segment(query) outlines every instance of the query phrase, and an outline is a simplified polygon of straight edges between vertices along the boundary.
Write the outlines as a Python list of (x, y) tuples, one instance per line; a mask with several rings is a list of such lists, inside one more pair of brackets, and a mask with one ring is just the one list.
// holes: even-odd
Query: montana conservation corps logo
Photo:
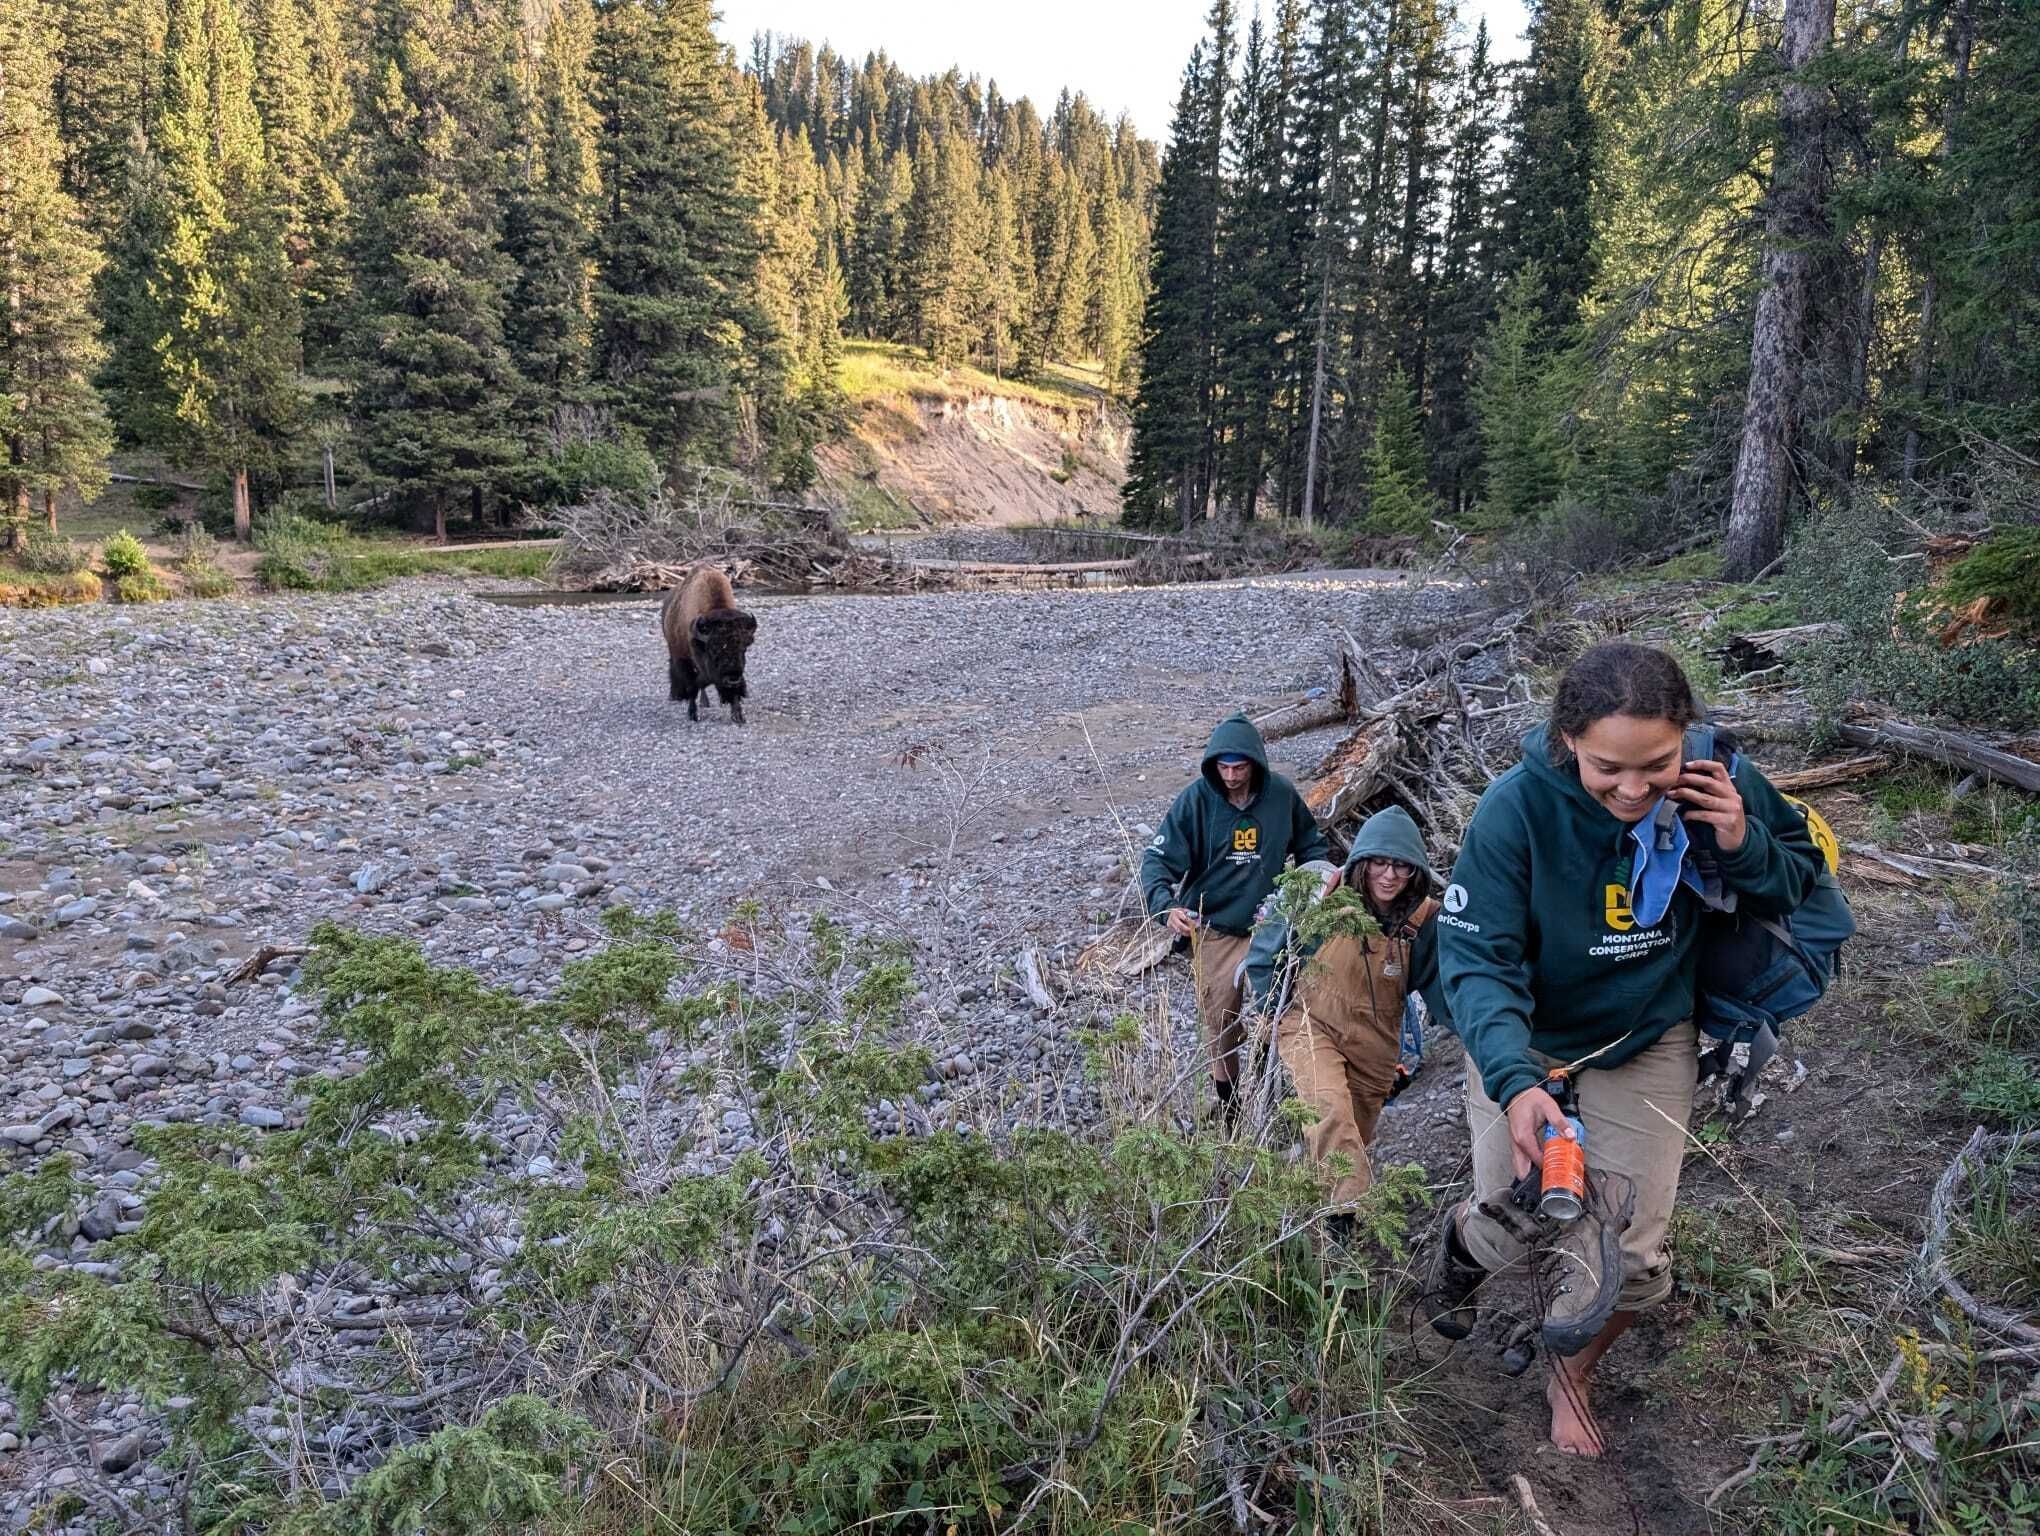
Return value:
[(1250, 825), (1235, 828), (1233, 832), (1233, 848), (1234, 852), (1258, 853), (1259, 827)]
[(1635, 919), (1628, 889), (1624, 884), (1610, 883), (1605, 886), (1604, 917), (1607, 927), (1619, 931), (1627, 931), (1635, 927)]

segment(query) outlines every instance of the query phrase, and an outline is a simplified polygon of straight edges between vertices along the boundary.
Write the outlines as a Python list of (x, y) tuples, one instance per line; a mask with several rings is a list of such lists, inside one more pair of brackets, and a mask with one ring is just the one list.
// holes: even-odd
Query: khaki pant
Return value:
[(1318, 1118), (1304, 1132), (1309, 1159), (1322, 1167), (1338, 1155), (1351, 1166), (1334, 1180), (1329, 1203), (1336, 1207), (1351, 1207), (1372, 1183), (1368, 1148), (1374, 1143), (1380, 1114), (1394, 1083), (1400, 1045), (1399, 1018), (1385, 1031), (1376, 1017), (1349, 1019), (1342, 1028), (1298, 1005), (1287, 1010), (1277, 1026), (1277, 1046), (1301, 1100), (1315, 1110)]
[(1250, 946), (1248, 935), (1227, 935), (1207, 927), (1192, 941), (1193, 973), (1198, 1012), (1210, 1061), (1210, 1070), (1213, 1081), (1231, 1083), (1238, 1077), (1238, 1056), (1246, 1033), (1241, 1015), (1245, 988), (1237, 974)]
[[(1689, 1020), (1678, 1025), (1638, 1056), (1614, 1069), (1583, 1068), (1575, 1078), (1590, 1170), (1624, 1174), (1635, 1184), (1636, 1210), (1621, 1243), (1624, 1280), (1617, 1308), (1640, 1311), (1663, 1302), (1673, 1287), (1667, 1229), (1676, 1196), (1698, 1066), (1696, 1028)], [(1526, 1249), (1501, 1223), (1479, 1211), (1483, 1202), (1505, 1203), (1515, 1176), (1506, 1116), (1482, 1089), (1479, 1072), (1468, 1058), (1468, 1108), (1475, 1190), (1460, 1227), (1465, 1247), (1482, 1268), (1494, 1274), (1522, 1263)], [(1560, 1063), (1534, 1052), (1532, 1059), (1546, 1068)]]

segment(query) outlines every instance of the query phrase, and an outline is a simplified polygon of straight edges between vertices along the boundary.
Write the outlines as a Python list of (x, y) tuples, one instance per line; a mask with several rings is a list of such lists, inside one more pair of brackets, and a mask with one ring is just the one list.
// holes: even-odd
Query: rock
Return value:
[(40, 931), (31, 923), (9, 916), (0, 916), (0, 939), (23, 941), (34, 940), (40, 936)]
[(102, 1448), (99, 1463), (101, 1470), (110, 1473), (124, 1472), (135, 1465), (141, 1458), (144, 1446), (143, 1435), (139, 1430), (124, 1435)]
[(287, 1122), (284, 1114), (276, 1109), (259, 1105), (246, 1105), (240, 1110), (239, 1119), (241, 1123), (258, 1129), (271, 1130), (283, 1128)]
[(15, 1124), (0, 1127), (0, 1140), (5, 1140), (19, 1146), (32, 1147), (42, 1138), (43, 1133), (36, 1124)]
[(36, 985), (28, 987), (24, 992), (21, 1001), (24, 1007), (32, 1008), (65, 1007), (65, 1001), (62, 995), (45, 986)]
[(97, 912), (99, 904), (96, 898), (83, 897), (67, 903), (57, 909), (55, 919), (59, 926), (67, 926), (90, 917)]

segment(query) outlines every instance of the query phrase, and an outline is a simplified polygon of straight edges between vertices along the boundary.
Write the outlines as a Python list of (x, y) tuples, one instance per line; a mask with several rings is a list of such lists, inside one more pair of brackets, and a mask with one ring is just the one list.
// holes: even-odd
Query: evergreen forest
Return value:
[(245, 538), (256, 511), (295, 489), (434, 529), (670, 480), (684, 465), (724, 465), (782, 493), (814, 484), (814, 447), (841, 424), (843, 338), (875, 338), (1009, 378), (1079, 359), (1134, 410), (1126, 520), (1152, 529), (1276, 519), (1400, 540), (1531, 530), (1579, 562), (1725, 528), (1730, 572), (1766, 566), (1796, 519), (1867, 497), (1991, 513), (2039, 460), (2040, 18), (2021, 0), (1537, 0), (1525, 58), (1510, 63), (1445, 0), (1213, 0), (1161, 151), (1066, 91), (1047, 114), (962, 70), (913, 79), (892, 63), (762, 34), (741, 59), (716, 40), (706, 0), (0, 0), (0, 439), (9, 542), (103, 483), (115, 448), (146, 450), (205, 479)]
[(93, 495), (116, 447), (151, 452), (214, 487), (243, 539), (258, 511), (294, 490), (445, 531), (449, 515), (482, 524), (607, 489), (642, 492), (691, 464), (725, 465), (778, 492), (810, 484), (814, 444), (837, 425), (842, 337), (881, 338), (1009, 377), (1082, 356), (1113, 390), (1131, 388), (1158, 158), (1155, 147), (1066, 92), (1047, 115), (960, 71), (914, 80), (880, 53), (860, 62), (764, 35), (741, 64), (713, 35), (709, 0), (0, 0), (0, 278), (9, 316), (0, 343), (0, 484), (11, 543), (56, 514), (59, 494)]
[[(2021, 0), (1541, 0), (1532, 6), (1527, 59), (1500, 67), (1484, 28), (1467, 33), (1449, 0), (1282, 0), (1243, 19), (1238, 0), (1213, 0), (1206, 37), (1187, 62), (1158, 187), (1127, 518), (1150, 526), (1267, 516), (1350, 524), (1383, 537), (1536, 529), (1574, 558), (1725, 528), (1728, 567), (1745, 575), (1775, 559), (1792, 520), (1869, 497), (1970, 509), (2026, 479), (2040, 456), (2040, 174), (2040, 12)], [(2029, 491), (2009, 497), (2018, 522), (2034, 520)]]

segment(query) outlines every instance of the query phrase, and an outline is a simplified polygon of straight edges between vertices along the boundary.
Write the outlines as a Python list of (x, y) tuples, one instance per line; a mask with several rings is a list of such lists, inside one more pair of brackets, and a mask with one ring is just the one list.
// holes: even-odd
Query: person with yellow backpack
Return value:
[[(1826, 915), (1853, 931), (1806, 820), (1746, 758), (1695, 755), (1700, 706), (1676, 660), (1658, 650), (1619, 641), (1592, 647), (1564, 673), (1547, 723), (1525, 738), (1522, 760), (1488, 787), (1468, 827), (1437, 917), (1441, 991), (1468, 1054), (1467, 1093), (1473, 1179), (1472, 1197), (1445, 1213), (1420, 1305), (1436, 1331), (1456, 1340), (1472, 1333), (1480, 1285), (1493, 1272), (1533, 1267), (1543, 1300), (1539, 1334), (1553, 1365), (1547, 1392), (1553, 1443), (1570, 1454), (1598, 1456), (1605, 1443), (1591, 1411), (1588, 1382), (1596, 1361), (1642, 1310), (1662, 1303), (1673, 1287), (1667, 1229), (1677, 1192), (1704, 1031), (1732, 1042), (1744, 1025), (1721, 1017), (1724, 1008), (1780, 1020), (1806, 1001), (1756, 984), (1777, 954), (1779, 931), (1802, 952), (1782, 968), (1830, 965), (1839, 940), (1817, 957), (1791, 930), (1797, 914)], [(1543, 1162), (1546, 1138), (1583, 1134), (1587, 1170), (1634, 1193), (1628, 1220), (1602, 1223), (1598, 1245), (1577, 1237), (1591, 1224), (1579, 1221), (1547, 1242), (1528, 1242), (1513, 1196)], [(1747, 940), (1751, 954), (1736, 961), (1734, 942)]]

